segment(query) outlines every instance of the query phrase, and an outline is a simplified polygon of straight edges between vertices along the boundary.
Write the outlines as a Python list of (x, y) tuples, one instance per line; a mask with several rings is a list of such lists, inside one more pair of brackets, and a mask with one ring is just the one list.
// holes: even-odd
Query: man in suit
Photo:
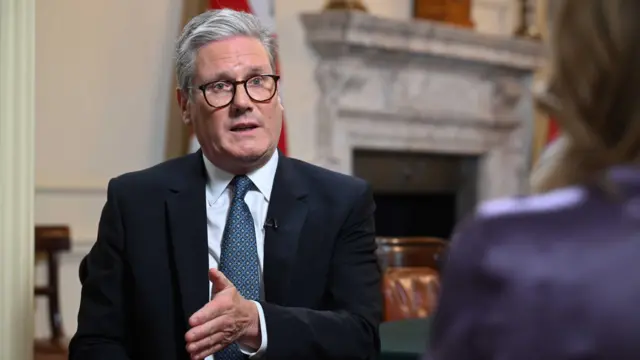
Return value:
[(70, 343), (70, 359), (217, 359), (265, 358), (270, 359), (374, 359), (379, 351), (378, 327), (381, 317), (380, 273), (375, 252), (373, 202), (370, 187), (363, 181), (285, 157), (275, 149), (282, 126), (282, 110), (277, 88), (279, 76), (274, 75), (275, 46), (272, 38), (253, 15), (221, 9), (198, 15), (187, 24), (177, 44), (178, 97), (184, 122), (192, 127), (202, 148), (197, 152), (144, 170), (120, 176), (109, 181), (107, 199), (100, 220), (97, 242), (81, 264), (80, 277), (83, 285), (77, 332)]

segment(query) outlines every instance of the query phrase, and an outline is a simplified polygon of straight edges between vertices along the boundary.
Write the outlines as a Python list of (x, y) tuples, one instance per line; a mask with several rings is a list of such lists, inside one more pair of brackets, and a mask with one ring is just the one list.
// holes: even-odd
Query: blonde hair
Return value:
[(551, 51), (549, 74), (545, 88), (537, 98), (539, 106), (557, 122), (566, 140), (561, 150), (554, 155), (553, 168), (548, 170), (534, 182), (534, 190), (539, 192), (566, 186), (601, 181), (604, 170), (614, 165), (637, 163), (640, 157), (640, 42), (635, 37), (640, 34), (640, 0), (549, 0), (557, 3), (550, 20), (549, 43)]

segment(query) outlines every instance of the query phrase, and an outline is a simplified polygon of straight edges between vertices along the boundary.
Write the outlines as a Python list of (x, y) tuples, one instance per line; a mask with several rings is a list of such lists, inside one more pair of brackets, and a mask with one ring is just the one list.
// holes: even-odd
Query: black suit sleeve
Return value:
[(77, 331), (71, 341), (69, 348), (69, 360), (97, 360), (101, 359), (118, 360), (126, 360), (130, 359), (127, 349), (131, 349), (128, 344), (130, 328), (127, 323), (127, 290), (125, 286), (126, 267), (123, 255), (124, 249), (124, 232), (117, 200), (117, 180), (111, 180), (108, 185), (107, 200), (102, 212), (99, 224), (97, 240), (89, 253), (83, 260), (80, 266), (80, 280), (82, 284), (81, 301), (78, 316), (78, 324)]
[(378, 328), (382, 314), (381, 274), (376, 254), (374, 215), (375, 206), (370, 188), (367, 186), (357, 197), (351, 211), (340, 230), (335, 246), (328, 288), (328, 294), (331, 306), (329, 310), (323, 311), (300, 308), (285, 307), (262, 302), (267, 327), (268, 345), (265, 355), (267, 359), (377, 359), (380, 349)]

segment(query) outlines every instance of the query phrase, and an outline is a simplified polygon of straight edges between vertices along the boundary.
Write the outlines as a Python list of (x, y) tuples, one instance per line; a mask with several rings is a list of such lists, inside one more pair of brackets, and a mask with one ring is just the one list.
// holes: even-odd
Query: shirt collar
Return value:
[[(277, 149), (266, 164), (259, 168), (246, 174), (266, 200), (269, 201), (277, 168), (279, 155)], [(207, 173), (207, 191), (213, 202), (217, 201), (229, 184), (235, 175), (227, 172), (215, 166), (203, 153), (203, 159)]]

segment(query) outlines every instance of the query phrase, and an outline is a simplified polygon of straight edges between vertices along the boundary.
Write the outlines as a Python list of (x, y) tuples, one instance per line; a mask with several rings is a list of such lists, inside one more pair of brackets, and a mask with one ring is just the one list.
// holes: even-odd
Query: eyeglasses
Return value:
[(277, 75), (257, 75), (241, 81), (220, 80), (211, 82), (198, 86), (202, 93), (208, 105), (215, 108), (221, 108), (230, 104), (233, 100), (236, 93), (236, 89), (238, 85), (242, 84), (247, 94), (253, 101), (260, 102), (266, 102), (273, 98), (277, 89), (277, 83), (280, 77)]

